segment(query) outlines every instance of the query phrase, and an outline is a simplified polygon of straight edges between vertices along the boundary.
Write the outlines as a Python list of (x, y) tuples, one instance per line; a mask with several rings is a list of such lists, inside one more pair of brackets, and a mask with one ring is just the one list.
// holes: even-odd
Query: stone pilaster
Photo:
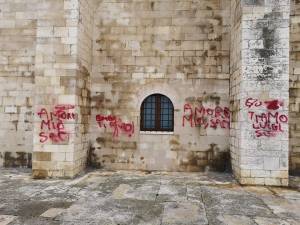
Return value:
[(240, 107), (239, 102), (239, 94), (241, 90), (241, 52), (242, 41), (241, 36), (241, 17), (242, 13), (241, 2), (238, 0), (231, 0), (231, 9), (232, 13), (231, 20), (231, 37), (230, 70), (230, 103), (231, 118), (230, 139), (230, 146), (231, 162), (233, 171), (236, 177), (240, 177), (240, 169), (239, 132), (239, 111)]
[(35, 97), (34, 108), (35, 112), (34, 121), (33, 177), (72, 177), (79, 173), (85, 166), (87, 150), (87, 129), (86, 124), (88, 120), (88, 111), (86, 107), (88, 104), (89, 93), (88, 88), (88, 69), (82, 64), (82, 58), (78, 56), (79, 48), (79, 41), (85, 41), (81, 34), (84, 33), (83, 22), (84, 20), (80, 12), (81, 8), (81, 1), (77, 0), (52, 0), (40, 2), (40, 13), (38, 18), (37, 27), (36, 61), (35, 64)]
[(300, 82), (299, 78), (300, 74), (300, 16), (300, 2), (295, 0), (291, 1), (291, 3), (290, 38), (290, 106), (289, 113), (290, 121), (289, 119), (290, 139), (289, 143), (290, 149), (290, 171), (292, 175), (300, 174), (300, 126), (298, 125), (300, 122)]
[(232, 1), (232, 41), (231, 60), (232, 64), (231, 69), (231, 98), (233, 117), (232, 116), (231, 139), (231, 150), (233, 161), (233, 168), (236, 176), (242, 184), (271, 185), (285, 186), (288, 185), (288, 118), (289, 92), (289, 26), (290, 4), (289, 0), (279, 1), (245, 1)]

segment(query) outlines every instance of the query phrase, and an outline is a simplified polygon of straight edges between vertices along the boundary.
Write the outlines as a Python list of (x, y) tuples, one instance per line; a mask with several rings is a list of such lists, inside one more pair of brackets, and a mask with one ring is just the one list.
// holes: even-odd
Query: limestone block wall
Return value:
[(35, 50), (36, 36), (36, 12), (38, 9), (37, 0), (26, 1), (9, 0), (0, 2), (0, 95), (0, 166), (17, 167), (31, 167), (32, 140), (33, 138), (32, 115), (33, 97), (34, 75)]
[[(228, 166), (229, 136), (229, 127), (217, 127), (193, 126), (184, 118), (190, 109), (205, 107), (214, 110), (218, 107), (223, 108), (223, 116), (226, 120), (229, 104), (229, 6), (229, 1), (203, 1), (175, 1), (171, 0), (161, 1), (134, 0), (122, 1), (112, 1), (104, 0), (99, 2), (95, 12), (93, 44), (93, 64), (91, 78), (91, 108), (92, 112), (90, 121), (91, 147), (91, 161), (94, 165), (117, 169), (140, 169), (151, 170), (196, 171), (203, 170), (206, 166), (215, 167), (220, 162)], [(175, 128), (173, 133), (158, 133), (140, 132), (140, 109), (142, 101), (148, 96), (156, 93), (163, 94), (170, 98), (175, 108)], [(129, 133), (108, 123), (105, 127), (99, 125), (96, 120), (97, 115), (105, 117), (114, 116), (123, 123), (134, 124)]]
[(290, 119), (289, 123), (290, 135), (289, 143), (290, 151), (290, 170), (292, 174), (300, 174), (300, 120), (300, 2), (295, 0), (291, 0), (291, 21), (290, 36), (290, 104), (289, 113)]
[[(33, 172), (33, 176), (39, 178), (50, 176), (72, 176), (74, 167), (73, 158), (73, 149), (75, 145), (76, 137), (75, 130), (77, 114), (75, 107), (78, 101), (75, 95), (73, 94), (76, 88), (77, 50), (77, 28), (78, 14), (75, 12), (78, 7), (77, 2), (56, 0), (46, 2), (44, 8), (40, 10), (40, 16), (38, 17), (35, 71), (35, 101), (34, 110), (35, 114), (34, 127), (34, 143)], [(63, 119), (60, 112), (70, 113), (70, 116)], [(40, 2), (41, 6), (44, 3)]]
[(89, 112), (88, 108), (89, 102), (89, 79), (88, 79), (90, 67), (91, 33), (92, 7), (86, 1), (68, 0), (53, 0), (45, 2), (40, 2), (41, 6), (45, 6), (39, 13), (37, 28), (37, 36), (35, 70), (35, 99), (34, 142), (33, 173), (34, 177), (73, 177), (85, 168), (88, 148), (87, 124)]
[[(0, 3), (0, 166), (15, 166), (30, 167), (33, 159), (33, 172), (36, 177), (55, 176), (74, 176), (86, 167), (86, 159), (91, 165), (117, 169), (133, 169), (187, 171), (198, 171), (208, 168), (225, 170), (229, 166), (229, 147), (231, 153), (232, 169), (242, 183), (274, 185), (287, 185), (288, 164), (292, 173), (299, 173), (300, 164), (299, 145), (299, 68), (300, 2), (296, 0), (255, 1), (241, 0), (180, 1), (168, 0), (111, 1), (107, 0), (33, 0), (27, 1), (7, 0)], [(157, 93), (170, 97), (175, 109), (174, 133), (140, 132), (140, 109), (142, 101), (148, 96)], [(121, 124), (101, 126), (96, 115), (104, 117), (115, 116)], [(208, 124), (196, 125), (196, 111), (205, 110), (207, 115), (202, 116)], [(130, 131), (122, 129), (122, 123), (133, 125)], [(215, 122), (220, 119), (226, 122), (222, 125)], [(230, 130), (227, 125), (231, 119)]]
[(78, 48), (77, 58), (78, 68), (76, 82), (76, 94), (78, 94), (78, 104), (80, 115), (76, 132), (76, 136), (80, 144), (76, 144), (74, 151), (74, 158), (76, 166), (77, 173), (83, 170), (86, 166), (87, 161), (89, 153), (90, 145), (89, 129), (90, 113), (90, 88), (91, 84), (90, 82), (90, 78), (92, 63), (92, 45), (94, 9), (95, 1), (83, 0), (78, 1), (79, 7), (79, 16), (78, 35), (78, 39), (77, 50)]
[(239, 149), (241, 146), (240, 140), (241, 126), (239, 123), (240, 117), (239, 110), (240, 112), (240, 108), (241, 94), (240, 96), (241, 88), (242, 64), (242, 47), (242, 30), (241, 26), (242, 16), (242, 6), (240, 0), (231, 0), (231, 28), (230, 51), (230, 105), (231, 117), (230, 140), (230, 149), (232, 168), (234, 173), (236, 177), (240, 177), (242, 172), (240, 166), (240, 154)]
[(238, 104), (237, 113), (237, 128), (231, 133), (237, 140), (239, 159), (239, 165), (240, 173), (236, 174), (242, 184), (278, 185), (288, 185), (288, 157), (289, 153), (288, 148), (288, 123), (289, 89), (288, 85), (289, 77), (289, 31), (290, 1), (239, 1), (242, 7), (241, 26), (241, 64), (240, 87), (233, 104)]

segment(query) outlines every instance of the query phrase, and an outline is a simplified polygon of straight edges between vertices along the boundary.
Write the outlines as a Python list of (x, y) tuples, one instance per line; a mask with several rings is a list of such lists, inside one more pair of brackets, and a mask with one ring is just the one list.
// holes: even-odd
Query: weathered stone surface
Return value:
[(16, 217), (12, 215), (0, 215), (0, 225), (7, 225), (12, 222), (16, 219)]
[(221, 223), (229, 225), (241, 225), (239, 224), (248, 225), (253, 225), (255, 224), (253, 220), (250, 218), (246, 216), (228, 215), (219, 215), (217, 218)]
[[(193, 108), (203, 106), (213, 108), (218, 107), (228, 107), (229, 71), (229, 0), (218, 2), (201, 1), (197, 2), (185, 1), (176, 2), (170, 1), (130, 1), (121, 2), (99, 1), (95, 11), (93, 45), (93, 58), (91, 78), (91, 100), (92, 112), (90, 120), (91, 138), (94, 160), (106, 168), (117, 169), (157, 170), (170, 171), (203, 171), (207, 169), (224, 171), (230, 168), (229, 157), (229, 126), (224, 129), (220, 127), (216, 128), (201, 126), (191, 126), (188, 120), (183, 127), (184, 114), (189, 110), (184, 110), (184, 104), (190, 104)], [(140, 132), (140, 109), (143, 100), (150, 95), (157, 93), (162, 94), (171, 99), (174, 106), (174, 132), (170, 133), (156, 132)], [(96, 114), (105, 115), (112, 115), (125, 122), (134, 122), (134, 133), (129, 136), (120, 129), (117, 138), (114, 134), (115, 130), (107, 124), (106, 128), (98, 126), (96, 119)]]
[[(299, 77), (300, 73), (299, 58), (299, 19), (300, 3), (296, 0), (289, 1), (233, 0), (165, 1), (131, 0), (126, 1), (94, 0), (31, 0), (24, 2), (17, 0), (0, 1), (1, 15), (0, 32), (0, 166), (13, 167), (33, 167), (33, 174), (36, 178), (57, 177), (73, 177), (80, 173), (87, 165), (117, 169), (173, 171), (203, 171), (207, 170), (228, 171), (232, 168), (239, 181), (244, 184), (288, 186), (288, 167), (293, 174), (298, 174), (300, 166), (299, 139)], [(157, 93), (168, 96), (174, 105), (174, 132), (140, 132), (141, 103), (147, 96)], [(99, 125), (96, 115), (116, 116), (116, 122)], [(273, 122), (261, 126), (257, 121), (266, 117)], [(274, 101), (265, 108), (258, 108), (261, 103), (265, 106), (267, 101)], [(63, 117), (56, 116), (64, 110)], [(252, 106), (250, 101), (258, 99)], [(205, 112), (205, 116), (196, 116)]]
[(289, 111), (290, 118), (289, 122), (290, 136), (290, 142), (289, 146), (290, 154), (290, 169), (293, 174), (300, 175), (300, 164), (299, 131), (299, 115), (300, 109), (299, 105), (300, 95), (299, 89), (300, 85), (299, 81), (300, 71), (300, 62), (299, 58), (300, 54), (300, 42), (299, 38), (300, 32), (299, 25), (300, 27), (300, 2), (295, 0), (291, 2), (291, 14), (290, 27), (291, 25), (290, 32), (290, 71), (290, 102)]
[(188, 202), (182, 202), (178, 203), (172, 202), (165, 203), (163, 217), (162, 224), (165, 225), (176, 225), (185, 224), (189, 225), (204, 224), (208, 224), (208, 222), (206, 218), (205, 213), (204, 204), (194, 203), (191, 201)]
[(49, 209), (41, 215), (41, 217), (50, 218), (54, 218), (62, 213), (63, 213), (64, 209), (58, 208), (51, 208)]
[[(229, 182), (229, 175), (213, 173), (197, 173), (188, 175), (184, 173), (162, 173), (158, 172), (150, 174), (138, 172), (115, 171), (117, 172), (94, 171), (73, 180), (57, 180), (53, 179), (41, 180), (33, 180), (30, 175), (30, 171), (25, 172), (20, 170), (6, 170), (0, 169), (0, 200), (0, 215), (7, 215), (4, 221), (2, 216), (0, 222), (14, 220), (8, 225), (39, 225), (44, 224), (57, 225), (94, 224), (115, 225), (119, 224), (146, 225), (188, 224), (245, 225), (253, 225), (257, 224), (266, 225), (272, 224), (293, 225), (299, 224), (300, 220), (298, 212), (300, 201), (297, 197), (296, 190), (277, 188), (268, 192), (262, 187), (242, 187), (233, 180)], [(181, 192), (179, 186), (187, 190)], [(210, 180), (216, 182), (206, 182)]]
[[(249, 1), (231, 0), (231, 8), (234, 9), (231, 19), (231, 64), (232, 74), (230, 78), (231, 82), (230, 92), (232, 117), (231, 126), (231, 132), (232, 136), (230, 145), (233, 168), (235, 175), (242, 184), (284, 186), (288, 186), (289, 142), (288, 116), (289, 108), (289, 68), (290, 62), (289, 43), (290, 37), (289, 33), (290, 1), (274, 1), (271, 3), (264, 3), (261, 1)], [(283, 118), (283, 120), (272, 119), (273, 115)]]
[(255, 218), (255, 220), (256, 224), (261, 225), (270, 225), (274, 224), (287, 225), (291, 225), (296, 224), (296, 221), (291, 221), (293, 220), (288, 221), (280, 220), (282, 219), (267, 218), (257, 217), (259, 218)]

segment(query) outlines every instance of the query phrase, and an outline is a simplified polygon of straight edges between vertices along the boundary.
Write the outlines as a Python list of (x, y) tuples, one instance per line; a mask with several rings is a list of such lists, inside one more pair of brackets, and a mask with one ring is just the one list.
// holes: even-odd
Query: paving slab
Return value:
[(270, 188), (274, 194), (284, 198), (287, 199), (296, 200), (300, 200), (300, 192), (296, 190), (292, 190), (283, 188), (276, 188), (272, 187), (274, 188)]
[(262, 199), (265, 203), (272, 211), (277, 217), (284, 219), (293, 219), (297, 221), (300, 221), (300, 201), (298, 200), (287, 199), (280, 197), (274, 196), (270, 196), (268, 197), (262, 197)]
[(165, 203), (164, 211), (162, 221), (162, 225), (180, 225), (184, 224), (187, 225), (207, 225), (208, 223), (205, 212), (204, 205), (201, 203), (197, 203), (189, 201), (190, 202), (169, 202)]
[(250, 217), (238, 215), (218, 215), (216, 219), (222, 223), (222, 224), (231, 225), (256, 225), (256, 224)]
[(7, 225), (15, 220), (17, 217), (12, 215), (0, 215), (0, 225)]
[(160, 187), (156, 200), (160, 202), (172, 201), (176, 201), (178, 202), (187, 200), (187, 189), (186, 185), (176, 185), (162, 184)]
[(49, 209), (42, 214), (41, 213), (41, 217), (49, 218), (53, 218), (53, 219), (59, 215), (62, 214), (65, 209), (61, 208), (51, 208)]
[(288, 220), (284, 220), (276, 218), (268, 218), (259, 217), (255, 218), (255, 221), (257, 225), (296, 225), (296, 221)]

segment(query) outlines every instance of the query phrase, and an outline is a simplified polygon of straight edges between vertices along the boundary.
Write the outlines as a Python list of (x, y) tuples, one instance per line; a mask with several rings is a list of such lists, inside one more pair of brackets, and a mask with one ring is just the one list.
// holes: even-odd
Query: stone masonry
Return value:
[[(287, 186), (289, 171), (295, 174), (300, 173), (299, 137), (299, 87), (299, 21), (300, 2), (296, 0), (168, 0), (31, 0), (27, 1), (9, 0), (0, 0), (0, 146), (0, 165), (7, 167), (31, 167), (35, 178), (54, 177), (74, 177), (88, 165), (110, 169), (119, 169), (173, 171), (202, 171), (206, 170), (227, 171), (231, 169), (241, 184), (249, 184)], [(160, 94), (170, 98), (174, 108), (174, 132), (140, 131), (142, 101), (152, 94)]]
[(230, 150), (232, 166), (233, 172), (239, 177), (241, 173), (240, 168), (240, 154), (239, 150), (240, 146), (238, 133), (239, 131), (239, 116), (240, 102), (238, 98), (238, 94), (241, 90), (240, 86), (241, 80), (241, 52), (242, 54), (241, 47), (242, 40), (241, 37), (241, 25), (242, 7), (240, 1), (231, 1), (231, 8), (235, 9), (231, 16), (231, 39), (230, 43), (231, 47), (230, 52), (230, 68), (231, 72), (230, 81), (230, 97), (231, 101), (230, 102), (231, 118), (230, 141)]
[[(288, 185), (288, 117), (289, 95), (288, 89), (289, 73), (289, 24), (290, 6), (289, 1), (235, 1), (236, 7), (236, 12), (233, 16), (233, 27), (232, 40), (238, 48), (232, 48), (232, 54), (233, 72), (231, 92), (233, 107), (233, 119), (231, 135), (231, 141), (233, 157), (235, 174), (240, 178), (240, 182), (246, 184), (279, 185)], [(262, 125), (264, 121), (268, 121), (269, 125)]]
[(38, 177), (56, 176), (63, 177), (72, 177), (82, 171), (85, 166), (86, 162), (88, 147), (88, 127), (89, 111), (88, 107), (89, 101), (89, 74), (91, 58), (91, 39), (92, 13), (90, 13), (92, 6), (86, 1), (49, 1), (48, 5), (43, 2), (39, 3), (41, 6), (40, 12), (44, 8), (44, 13), (40, 16), (38, 15), (36, 55), (35, 70), (35, 113), (34, 134), (34, 143), (33, 176)]
[(290, 120), (289, 124), (290, 134), (289, 144), (290, 148), (290, 171), (295, 174), (299, 174), (300, 170), (300, 138), (299, 120), (300, 116), (299, 114), (300, 106), (300, 88), (300, 83), (299, 79), (300, 73), (300, 20), (300, 1), (293, 0), (295, 1), (291, 1), (291, 12), (290, 45), (290, 103), (289, 114)]
[[(92, 113), (90, 124), (92, 149), (94, 160), (107, 168), (118, 169), (156, 170), (175, 171), (200, 171), (208, 167), (227, 167), (219, 164), (229, 163), (229, 126), (215, 128), (202, 126), (194, 127), (184, 115), (188, 116), (191, 109), (203, 107), (215, 109), (216, 107), (224, 109), (229, 106), (229, 23), (229, 1), (150, 1), (146, 0), (136, 1), (119, 1), (113, 2), (106, 0), (99, 2), (95, 14), (93, 56), (93, 70), (91, 76), (91, 107)], [(140, 132), (140, 109), (142, 101), (148, 96), (155, 93), (160, 93), (170, 98), (174, 105), (174, 132), (170, 134), (156, 132)], [(133, 122), (135, 130), (132, 136), (125, 135), (113, 136), (114, 129), (101, 129), (96, 121), (96, 115), (112, 115), (116, 116), (126, 123)]]
[(0, 24), (0, 105), (1, 130), (0, 131), (0, 164), (4, 166), (19, 166), (24, 167), (31, 166), (31, 158), (33, 146), (33, 109), (33, 99), (34, 77), (36, 28), (37, 22), (35, 18), (36, 5), (37, 1), (31, 1), (20, 3), (19, 1), (9, 0), (0, 2), (1, 15)]

